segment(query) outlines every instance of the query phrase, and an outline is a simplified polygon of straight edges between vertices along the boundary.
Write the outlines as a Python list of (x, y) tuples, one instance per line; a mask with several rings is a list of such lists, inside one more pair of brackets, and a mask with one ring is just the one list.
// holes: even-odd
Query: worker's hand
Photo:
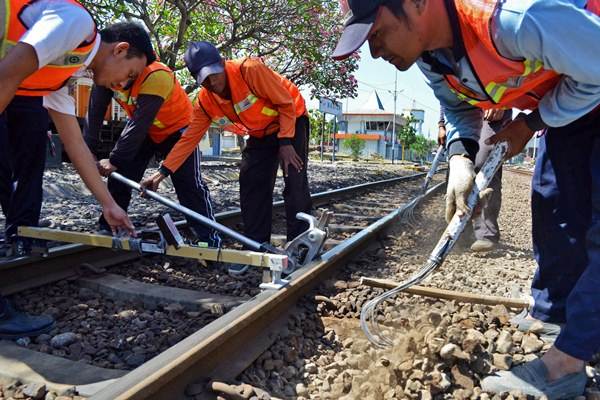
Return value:
[(461, 155), (455, 155), (450, 158), (449, 165), (449, 173), (446, 197), (446, 220), (448, 224), (456, 212), (460, 216), (467, 212), (467, 200), (473, 186), (475, 177), (474, 164), (470, 159)]
[(111, 173), (116, 171), (118, 169), (113, 165), (112, 165), (109, 159), (103, 159), (97, 162), (97, 164), (98, 170), (101, 176), (107, 177), (110, 176)]
[(297, 153), (292, 145), (281, 145), (279, 148), (279, 152), (280, 164), (286, 178), (288, 175), (288, 170), (290, 164), (299, 172), (303, 169), (303, 164), (302, 160)]
[(490, 110), (485, 110), (484, 115), (484, 120), (489, 122), (493, 122), (501, 120), (504, 116), (505, 110), (501, 109), (488, 109)]
[(130, 235), (135, 237), (135, 228), (129, 218), (127, 214), (122, 208), (118, 206), (116, 202), (114, 202), (106, 206), (103, 206), (103, 214), (105, 219), (110, 226), (113, 234), (117, 234), (121, 230), (128, 232)]
[(447, 145), (446, 144), (446, 141), (447, 131), (445, 127), (446, 126), (439, 126), (438, 133), (438, 145), (443, 146)]
[(508, 150), (505, 159), (509, 159), (520, 153), (525, 147), (534, 134), (535, 132), (530, 129), (526, 124), (524, 119), (520, 118), (517, 118), (506, 126), (498, 133), (486, 140), (485, 144), (492, 145), (505, 140), (508, 144)]
[(163, 175), (160, 171), (157, 171), (151, 176), (142, 180), (140, 184), (144, 189), (147, 189), (153, 191), (157, 191), (160, 184), (166, 177), (167, 176)]

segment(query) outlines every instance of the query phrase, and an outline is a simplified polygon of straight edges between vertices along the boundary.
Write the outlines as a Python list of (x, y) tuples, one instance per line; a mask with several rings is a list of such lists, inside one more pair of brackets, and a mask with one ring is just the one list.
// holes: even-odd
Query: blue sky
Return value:
[[(346, 99), (342, 101), (344, 111), (359, 109), (368, 99), (376, 89), (384, 106), (387, 111), (393, 112), (393, 96), (395, 73), (395, 67), (380, 59), (372, 60), (367, 44), (361, 48), (361, 58), (358, 70), (355, 75), (359, 82), (358, 87), (358, 97), (354, 99)], [(404, 108), (413, 108), (413, 101), (415, 108), (425, 110), (425, 122), (423, 130), (424, 135), (429, 134), (432, 139), (437, 137), (437, 124), (439, 117), (439, 104), (432, 91), (427, 84), (424, 77), (418, 67), (414, 66), (405, 72), (398, 71), (398, 91), (403, 90), (398, 96), (397, 112), (401, 113)], [(318, 100), (309, 101), (309, 108), (318, 108)]]

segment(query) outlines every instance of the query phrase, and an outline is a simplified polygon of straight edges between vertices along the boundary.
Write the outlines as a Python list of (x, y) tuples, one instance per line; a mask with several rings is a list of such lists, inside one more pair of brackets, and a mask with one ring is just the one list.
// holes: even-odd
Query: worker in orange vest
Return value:
[[(168, 66), (157, 61), (147, 67), (135, 80), (119, 86), (110, 88), (95, 85), (92, 91), (84, 135), (86, 142), (95, 155), (98, 151), (100, 140), (100, 131), (107, 108), (114, 97), (129, 116), (127, 123), (108, 158), (100, 160), (98, 164), (100, 173), (104, 176), (109, 176), (114, 170), (135, 181), (140, 181), (152, 157), (158, 155), (164, 158), (171, 150), (189, 124), (192, 116), (192, 103), (173, 72)], [(179, 200), (182, 205), (214, 220), (214, 215), (208, 187), (202, 179), (200, 170), (201, 154), (199, 147), (197, 147), (171, 177)], [(195, 241), (205, 242), (212, 247), (220, 247), (220, 239), (217, 232), (204, 226), (193, 220), (187, 220)], [(109, 191), (123, 209), (127, 210), (131, 197), (131, 188), (109, 177), (108, 182)], [(106, 219), (101, 215), (99, 223), (102, 230), (109, 229)]]
[(348, 19), (333, 56), (340, 60), (354, 52), (367, 40), (374, 59), (381, 57), (403, 71), (416, 63), (426, 76), (437, 97), (445, 107), (448, 126), (447, 144), (450, 168), (447, 191), (447, 217), (463, 212), (475, 176), (473, 167), (484, 109), (530, 109), (532, 113), (519, 116), (489, 140), (487, 144), (508, 141), (510, 157), (519, 154), (537, 130), (547, 129), (540, 144), (536, 168), (534, 173), (532, 206), (534, 253), (539, 266), (531, 286), (535, 303), (529, 314), (525, 313), (514, 320), (520, 330), (528, 330), (537, 319), (542, 321), (542, 337), (560, 332), (553, 346), (542, 357), (486, 378), (482, 383), (482, 390), (497, 393), (515, 390), (530, 395), (552, 399), (575, 397), (583, 393), (587, 381), (584, 365), (600, 347), (600, 135), (600, 54), (597, 50), (600, 37), (600, 0), (342, 0)]
[[(84, 7), (74, 0), (9, 0), (0, 2), (0, 118), (0, 202), (7, 218), (8, 240), (15, 240), (13, 255), (28, 254), (27, 242), (14, 237), (18, 225), (25, 224), (36, 225), (38, 221), (49, 114), (57, 129), (71, 160), (85, 182), (102, 206), (105, 217), (114, 230), (122, 228), (134, 234), (134, 228), (127, 215), (117, 204), (108, 191), (97, 170), (92, 156), (84, 142), (75, 114), (74, 99), (68, 95), (67, 84), (71, 77), (90, 68), (97, 83), (122, 82), (136, 77), (154, 57), (149, 36), (139, 25), (128, 23), (116, 24), (98, 33), (93, 19)], [(18, 312), (0, 295), (0, 338), (9, 338), (38, 335), (51, 329), (54, 322), (50, 316), (35, 317)]]
[[(141, 183), (155, 190), (164, 178), (177, 170), (201, 140), (211, 125), (218, 127), (242, 136), (250, 135), (243, 153), (239, 180), (241, 209), (245, 235), (259, 242), (270, 242), (271, 232), (273, 191), (277, 172), (280, 163), (284, 173), (285, 187), (283, 194), (285, 203), (287, 226), (287, 236), (290, 241), (308, 228), (306, 222), (296, 220), (297, 212), (309, 212), (312, 207), (306, 171), (308, 156), (309, 123), (305, 102), (298, 89), (294, 84), (270, 69), (260, 59), (250, 58), (224, 61), (215, 46), (207, 42), (191, 43), (185, 54), (186, 65), (201, 87), (195, 106), (191, 125), (184, 133), (156, 174)], [(248, 267), (243, 265), (234, 265), (229, 268), (230, 275), (244, 274)]]

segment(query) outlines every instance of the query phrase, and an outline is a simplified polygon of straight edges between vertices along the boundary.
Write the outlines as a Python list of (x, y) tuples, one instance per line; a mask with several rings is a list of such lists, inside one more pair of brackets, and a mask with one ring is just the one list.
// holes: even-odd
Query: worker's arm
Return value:
[(29, 76), (62, 55), (76, 47), (95, 33), (95, 25), (92, 18), (85, 10), (78, 6), (67, 2), (40, 2), (31, 4), (19, 15), (22, 22), (30, 28), (21, 38), (17, 44), (0, 62), (0, 112), (3, 112), (12, 99), (20, 84)]
[(145, 140), (148, 138), (149, 131), (166, 99), (168, 99), (174, 87), (174, 76), (166, 71), (156, 71), (145, 78), (145, 80), (142, 84), (137, 99), (137, 104), (135, 112), (127, 122), (108, 159), (100, 160), (99, 165), (99, 170), (102, 175), (106, 176), (122, 167), (136, 156)]
[(248, 85), (254, 94), (260, 98), (267, 99), (274, 105), (276, 110), (279, 114), (279, 120), (280, 130), (278, 134), (278, 138), (287, 144), (291, 144), (290, 139), (295, 136), (295, 129), (296, 113), (294, 100), (287, 89), (283, 86), (281, 77), (269, 68), (258, 59), (249, 59), (242, 65), (242, 74)]
[(574, 4), (578, 3), (584, 5), (585, 1), (575, 2), (571, 0), (550, 0), (548, 1), (537, 1), (528, 6), (512, 2), (511, 7), (501, 6), (506, 10), (498, 14), (497, 33), (494, 40), (500, 52), (508, 57), (542, 62), (545, 69), (554, 71), (563, 75), (559, 84), (542, 98), (538, 110), (533, 112), (527, 119), (534, 131), (549, 127), (557, 127), (564, 126), (587, 114), (600, 104), (600, 52), (597, 51), (600, 40), (600, 18)]
[(159, 168), (157, 172), (150, 177), (143, 180), (141, 185), (151, 190), (156, 191), (163, 180), (178, 169), (193, 152), (209, 129), (212, 122), (211, 118), (207, 115), (202, 107), (196, 102), (194, 108), (191, 122), (188, 128), (186, 129)]
[[(549, 127), (557, 127), (564, 126), (584, 116), (600, 104), (600, 54), (596, 51), (600, 35), (600, 17), (592, 14), (576, 5), (572, 1), (552, 0), (535, 2), (530, 5), (513, 4), (509, 7), (503, 6), (502, 12), (498, 13), (497, 31), (494, 39), (497, 47), (501, 54), (514, 59), (524, 59), (542, 63), (544, 69), (555, 71), (563, 76), (557, 86), (544, 95), (537, 109), (525, 117), (518, 117), (497, 134), (486, 141), (487, 145), (503, 141), (509, 141), (508, 158), (521, 152), (536, 131)], [(586, 3), (581, 1), (580, 7)]]
[(120, 168), (129, 161), (133, 159), (148, 136), (148, 132), (156, 116), (165, 101), (162, 97), (151, 95), (140, 95), (138, 98), (138, 106), (133, 116), (128, 120), (126, 125), (109, 156), (109, 160), (101, 160), (100, 168), (100, 172), (103, 176), (107, 176)]
[(86, 117), (84, 129), (84, 139), (90, 150), (96, 157), (100, 143), (99, 135), (104, 121), (104, 117), (113, 97), (113, 91), (104, 87), (94, 85), (91, 92), (87, 116)]
[(0, 86), (3, 90), (0, 90), (0, 114), (4, 111), (13, 98), (21, 82), (38, 69), (38, 63), (37, 56), (33, 47), (28, 44), (22, 43), (18, 43), (8, 54), (7, 56), (0, 61)]
[(127, 215), (115, 202), (101, 178), (98, 172), (92, 155), (83, 139), (79, 125), (75, 116), (62, 113), (49, 109), (49, 114), (55, 125), (65, 148), (73, 164), (86, 185), (102, 206), (104, 216), (111, 227), (115, 231), (120, 228), (126, 230), (131, 234), (134, 234), (134, 227)]
[(303, 163), (292, 145), (292, 140), (295, 135), (296, 112), (294, 100), (287, 89), (283, 86), (281, 77), (257, 59), (249, 59), (242, 65), (242, 74), (248, 85), (254, 94), (260, 98), (268, 99), (274, 106), (279, 115), (279, 130), (278, 134), (279, 144), (279, 156), (284, 175), (288, 176), (288, 168), (290, 164), (299, 171), (303, 169)]

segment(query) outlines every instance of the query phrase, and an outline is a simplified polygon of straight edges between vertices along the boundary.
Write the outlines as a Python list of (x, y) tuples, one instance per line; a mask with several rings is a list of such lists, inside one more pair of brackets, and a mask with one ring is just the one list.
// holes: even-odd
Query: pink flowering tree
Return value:
[[(151, 34), (162, 62), (177, 70), (183, 69), (183, 54), (189, 41), (205, 40), (214, 43), (227, 59), (247, 56), (262, 57), (269, 66), (296, 83), (310, 88), (314, 97), (324, 96), (334, 98), (355, 97), (357, 93), (357, 82), (353, 75), (358, 66), (358, 57), (353, 57), (343, 62), (335, 62), (329, 56), (341, 31), (341, 19), (337, 0), (156, 0), (152, 1), (132, 0), (83, 0), (84, 4), (90, 9), (100, 26), (122, 18), (132, 18), (141, 21)], [(184, 80), (192, 81), (183, 70), (179, 76)]]

